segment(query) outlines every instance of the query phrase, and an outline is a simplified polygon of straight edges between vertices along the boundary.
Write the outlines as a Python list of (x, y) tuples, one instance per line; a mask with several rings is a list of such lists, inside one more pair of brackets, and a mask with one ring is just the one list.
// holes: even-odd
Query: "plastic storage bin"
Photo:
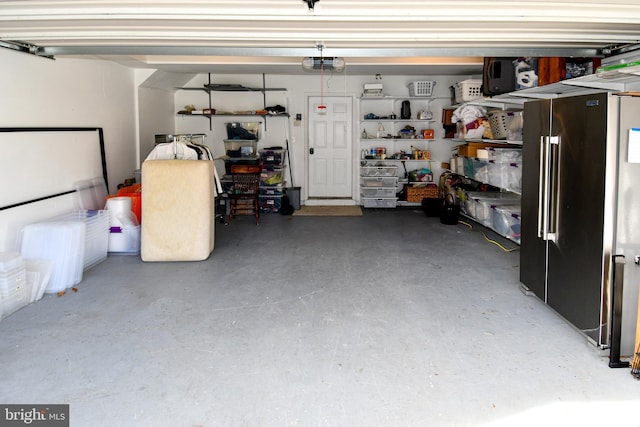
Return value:
[(271, 196), (259, 195), (259, 208), (261, 212), (266, 213), (277, 213), (281, 211), (282, 203), (282, 195), (276, 196)]
[(261, 122), (225, 122), (227, 133), (227, 138), (231, 140), (256, 140), (256, 141), (260, 139), (260, 126)]
[(518, 243), (521, 243), (521, 209), (520, 205), (503, 205), (501, 206), (496, 206), (493, 210), (493, 228), (500, 234)]
[(363, 186), (361, 189), (361, 197), (368, 198), (392, 198), (396, 196), (396, 187), (389, 188), (379, 187), (372, 187), (368, 188)]
[(361, 187), (395, 187), (397, 184), (397, 177), (360, 177), (360, 183)]
[(106, 210), (96, 210), (90, 211), (85, 210), (81, 211), (76, 211), (54, 218), (54, 221), (77, 221), (85, 224), (85, 241), (84, 248), (83, 269), (86, 270), (94, 266), (103, 261), (107, 258), (109, 237), (110, 212)]
[(261, 160), (263, 164), (268, 165), (283, 165), (286, 155), (286, 149), (273, 147), (271, 148), (266, 148), (259, 151), (259, 155)]
[(518, 162), (506, 163), (508, 162), (496, 162), (490, 161), (487, 168), (488, 174), (486, 182), (489, 184), (515, 192), (520, 193), (522, 189), (522, 163)]
[[(492, 215), (490, 211), (492, 204), (504, 204), (504, 202), (513, 205), (520, 203), (520, 196), (514, 193), (502, 192), (466, 191), (464, 194), (464, 198), (462, 206), (466, 213), (470, 216), (478, 219), (482, 219)], [(490, 220), (487, 224), (490, 225)]]
[(80, 221), (52, 221), (26, 225), (22, 230), (21, 241), (21, 256), (26, 259), (43, 259), (52, 261), (54, 267), (48, 284), (45, 290), (46, 293), (56, 293), (81, 282), (83, 276), (86, 224)]
[(136, 225), (134, 226), (112, 227), (109, 236), (109, 253), (129, 255), (135, 255), (140, 253), (141, 243), (141, 225)]
[(522, 162), (522, 148), (501, 148), (491, 147), (486, 149), (487, 155), (487, 159), (496, 162)]
[(361, 176), (368, 177), (391, 177), (396, 176), (397, 172), (397, 166), (361, 166)]
[[(515, 205), (519, 200), (509, 197), (500, 197), (498, 198), (479, 198), (475, 199), (475, 217), (479, 222), (488, 227), (493, 227), (493, 209), (503, 205)], [(504, 193), (496, 193), (500, 195)]]
[(226, 153), (228, 157), (235, 158), (248, 158), (257, 157), (257, 140), (226, 139), (224, 141)]
[(286, 167), (266, 167), (262, 169), (260, 180), (260, 186), (276, 186), (284, 183), (285, 179), (285, 171)]
[(280, 196), (284, 195), (284, 186), (283, 184), (279, 184), (275, 186), (261, 186), (259, 189), (259, 195), (264, 196)]
[(397, 203), (397, 198), (362, 198), (363, 203), (363, 207), (368, 208), (395, 208)]
[(473, 171), (473, 175), (470, 175), (470, 177), (477, 181), (484, 183), (489, 183), (489, 163), (490, 162), (476, 159), (472, 159)]

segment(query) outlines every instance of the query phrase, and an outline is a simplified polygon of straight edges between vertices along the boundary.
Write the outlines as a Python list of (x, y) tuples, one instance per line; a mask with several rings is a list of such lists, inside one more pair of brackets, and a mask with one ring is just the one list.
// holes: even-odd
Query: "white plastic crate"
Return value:
[(454, 87), (455, 93), (455, 102), (460, 103), (471, 101), (483, 97), (482, 90), (482, 80), (478, 79), (469, 79), (455, 83)]
[(389, 188), (379, 187), (373, 187), (369, 188), (363, 187), (361, 189), (361, 196), (365, 198), (392, 198), (396, 196), (396, 187)]
[(363, 198), (363, 207), (368, 208), (395, 208), (397, 203), (397, 198)]
[(433, 88), (436, 82), (434, 81), (414, 81), (409, 83), (408, 88), (409, 88), (410, 96), (415, 97), (430, 97), (432, 94)]
[(361, 177), (360, 182), (361, 187), (395, 187), (397, 184), (397, 177)]

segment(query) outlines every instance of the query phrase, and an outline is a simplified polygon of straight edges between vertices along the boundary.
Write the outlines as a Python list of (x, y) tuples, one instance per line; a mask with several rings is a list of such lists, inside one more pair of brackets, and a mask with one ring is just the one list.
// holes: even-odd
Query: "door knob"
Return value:
[(310, 155), (313, 155), (314, 153), (314, 148), (310, 148), (309, 151)]

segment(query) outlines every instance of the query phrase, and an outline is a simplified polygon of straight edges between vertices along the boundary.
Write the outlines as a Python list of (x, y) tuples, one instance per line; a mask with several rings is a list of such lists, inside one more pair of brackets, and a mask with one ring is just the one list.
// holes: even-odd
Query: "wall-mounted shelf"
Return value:
[[(262, 93), (262, 102), (263, 110), (266, 110), (266, 92), (275, 91), (286, 92), (287, 88), (272, 88), (266, 87), (266, 78), (264, 72), (262, 75), (262, 87), (249, 87), (237, 84), (218, 84), (212, 83), (211, 76), (211, 72), (208, 75), (208, 82), (201, 87), (179, 87), (175, 90), (199, 91), (203, 91), (209, 95), (208, 105), (210, 110), (212, 109), (212, 92), (255, 92)], [(212, 130), (212, 117), (228, 117), (251, 116), (259, 116), (264, 118), (275, 117), (289, 117), (289, 114), (256, 114), (244, 112), (219, 114), (189, 113), (176, 113), (180, 116), (185, 117), (205, 117), (209, 119), (210, 130)], [(265, 119), (265, 131), (267, 126)]]

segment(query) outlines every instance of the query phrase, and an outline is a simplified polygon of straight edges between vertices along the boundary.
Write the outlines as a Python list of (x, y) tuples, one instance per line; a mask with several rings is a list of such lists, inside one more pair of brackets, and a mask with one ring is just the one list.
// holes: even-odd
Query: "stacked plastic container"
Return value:
[(493, 227), (493, 208), (497, 206), (506, 205), (515, 205), (520, 203), (520, 198), (517, 194), (502, 192), (475, 192), (467, 191), (465, 195), (465, 200), (463, 206), (465, 213), (472, 217), (482, 224), (488, 227)]
[(50, 280), (45, 290), (46, 294), (60, 292), (82, 281), (85, 253), (86, 225), (84, 221), (60, 220), (29, 224), (23, 228), (21, 243), (21, 254), (24, 259), (45, 259), (53, 262), (53, 268)]
[(109, 198), (106, 205), (109, 219), (108, 248), (108, 253), (125, 254), (139, 254), (141, 245), (141, 227), (138, 218), (132, 209), (133, 199), (129, 197), (119, 196)]
[(522, 149), (518, 148), (487, 148), (489, 161), (488, 172), (488, 183), (507, 190), (519, 193), (522, 191)]
[(261, 175), (259, 202), (260, 211), (266, 213), (277, 213), (281, 211), (285, 185), (285, 170), (286, 149), (279, 147), (267, 147), (259, 151), (260, 160), (264, 166)]
[(500, 234), (518, 243), (521, 243), (521, 205), (503, 205), (493, 207), (493, 228)]
[(20, 254), (16, 252), (8, 252), (4, 253), (0, 253), (0, 319), (8, 316), (26, 305), (30, 302), (31, 293), (26, 280), (26, 270), (24, 261)]
[(482, 153), (483, 157), (481, 158), (463, 158), (463, 162), (464, 174), (472, 178), (477, 181), (485, 183), (513, 192), (520, 193), (522, 189), (522, 150), (519, 148), (487, 148), (489, 149), (478, 150), (478, 157)]
[(397, 204), (396, 192), (398, 184), (397, 169), (397, 165), (365, 165), (360, 167), (360, 190), (362, 206), (366, 208), (395, 208)]
[(108, 250), (109, 225), (110, 221), (109, 212), (105, 210), (79, 210), (55, 218), (56, 221), (74, 221), (84, 223), (86, 227), (85, 236), (85, 246), (83, 262), (83, 270), (86, 270), (94, 266), (103, 261), (107, 258)]

